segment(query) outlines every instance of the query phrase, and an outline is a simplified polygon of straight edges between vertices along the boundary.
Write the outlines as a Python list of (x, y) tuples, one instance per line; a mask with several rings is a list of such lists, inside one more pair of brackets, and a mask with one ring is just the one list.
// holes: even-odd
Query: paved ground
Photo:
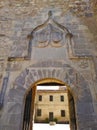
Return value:
[(38, 123), (36, 124), (35, 122), (33, 127), (35, 128), (32, 130), (70, 130), (70, 129), (69, 125), (65, 124), (67, 125), (63, 124), (59, 124), (53, 125), (52, 126), (48, 124), (42, 124)]

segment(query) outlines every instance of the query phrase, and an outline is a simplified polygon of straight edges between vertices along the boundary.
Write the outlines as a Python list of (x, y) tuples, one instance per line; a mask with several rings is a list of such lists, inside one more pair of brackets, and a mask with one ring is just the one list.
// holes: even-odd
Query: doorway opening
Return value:
[[(59, 128), (57, 129), (73, 130), (77, 130), (76, 119), (75, 114), (75, 110), (74, 99), (70, 91), (66, 85), (62, 82), (54, 79), (55, 80), (44, 80), (33, 85), (26, 95), (25, 101), (25, 105), (23, 121), (23, 130), (36, 130), (44, 128), (49, 130), (49, 129), (53, 128), (53, 130)], [(52, 126), (54, 127), (51, 127)]]

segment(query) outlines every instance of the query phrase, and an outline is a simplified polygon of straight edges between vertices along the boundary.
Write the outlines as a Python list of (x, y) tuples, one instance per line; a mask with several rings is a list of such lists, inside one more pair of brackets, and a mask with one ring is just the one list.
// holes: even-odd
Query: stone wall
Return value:
[[(37, 90), (35, 104), (35, 121), (38, 122), (44, 122), (49, 121), (47, 122), (51, 121), (49, 119), (49, 112), (53, 112), (53, 120), (56, 120), (57, 118), (57, 124), (58, 122), (62, 123), (62, 122), (64, 123), (69, 122), (69, 107), (68, 100), (67, 91), (65, 90), (48, 90), (50, 91), (46, 90)], [(37, 109), (41, 109), (41, 116), (38, 116), (37, 113)], [(63, 118), (61, 115), (61, 110), (65, 110), (65, 115)], [(49, 97), (50, 97), (51, 94), (53, 97), (53, 101), (50, 101)], [(39, 101), (39, 95), (43, 96), (42, 97), (42, 101)], [(60, 96), (64, 96), (62, 97), (64, 98), (62, 102), (60, 99)], [(55, 108), (56, 105), (56, 110)], [(49, 120), (46, 120), (47, 119)]]
[[(66, 0), (67, 1), (59, 0), (22, 0), (1, 0), (0, 3), (0, 109), (0, 129), (5, 130), (11, 130), (15, 129), (17, 130), (21, 130), (21, 125), (20, 125), (22, 121), (18, 120), (16, 127), (15, 125), (16, 121), (19, 117), (20, 114), (22, 119), (22, 107), (24, 96), (27, 90), (33, 83), (45, 78), (56, 78), (63, 81), (70, 85), (72, 90), (72, 86), (73, 88), (73, 93), (75, 97), (84, 97), (83, 100), (87, 102), (85, 106), (81, 109), (82, 104), (78, 100), (76, 103), (79, 115), (82, 113), (86, 112), (88, 104), (90, 108), (87, 114), (84, 118), (79, 116), (78, 119), (78, 130), (96, 130), (97, 128), (97, 83), (97, 56), (96, 58), (97, 53), (96, 48), (97, 50), (96, 40), (97, 42), (97, 29), (96, 31), (97, 23), (97, 18), (95, 6), (95, 0), (93, 2), (86, 0), (70, 0), (72, 1)], [(59, 48), (49, 46), (42, 48), (38, 48), (34, 46), (33, 41), (32, 35), (33, 29), (44, 23), (48, 18), (48, 13), (51, 9), (53, 15), (52, 19), (69, 30), (68, 32), (72, 34), (72, 38), (67, 36), (66, 42), (64, 46)], [(79, 85), (81, 89), (79, 96), (77, 93)], [(69, 66), (74, 70), (67, 71)], [(84, 121), (81, 121), (85, 119), (87, 123), (83, 125)], [(70, 82), (74, 81), (73, 87)], [(41, 29), (44, 29), (45, 25), (43, 25)], [(56, 32), (60, 28), (57, 26)], [(92, 115), (90, 116), (89, 114), (92, 110)], [(89, 117), (90, 121), (86, 119)], [(21, 111), (18, 113), (18, 109)], [(67, 66), (64, 70), (63, 68)], [(88, 89), (86, 88), (88, 84)], [(15, 92), (15, 97), (13, 96)]]

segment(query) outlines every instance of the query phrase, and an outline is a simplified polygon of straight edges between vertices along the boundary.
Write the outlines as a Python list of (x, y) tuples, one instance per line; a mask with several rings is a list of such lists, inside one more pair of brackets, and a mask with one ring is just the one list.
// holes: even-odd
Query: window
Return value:
[(49, 100), (52, 101), (53, 101), (53, 97), (54, 96), (50, 95)]
[(39, 101), (42, 101), (42, 95), (39, 95)]
[(65, 117), (65, 110), (61, 110), (61, 117)]
[(60, 97), (60, 101), (64, 101), (64, 96), (62, 94)]
[(41, 109), (37, 109), (37, 116), (41, 116)]

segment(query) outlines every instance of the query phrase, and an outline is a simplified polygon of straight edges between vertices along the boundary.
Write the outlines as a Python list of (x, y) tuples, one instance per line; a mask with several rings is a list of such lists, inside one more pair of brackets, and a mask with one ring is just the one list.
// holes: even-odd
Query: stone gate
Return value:
[[(60, 7), (53, 8), (53, 4), (47, 8), (46, 8), (44, 3), (41, 8), (42, 8), (41, 12), (35, 17), (31, 18), (31, 12), (32, 6), (29, 4), (36, 5), (39, 1), (37, 0), (36, 4), (29, 1), (28, 3), (24, 2), (19, 5), (19, 0), (14, 6), (14, 2), (7, 4), (3, 7), (3, 0), (1, 4), (2, 9), (1, 10), (5, 15), (0, 18), (2, 27), (0, 26), (1, 30), (0, 39), (0, 72), (0, 130), (22, 130), (24, 110), (25, 95), (31, 88), (36, 83), (42, 80), (47, 79), (55, 79), (60, 81), (67, 85), (74, 99), (75, 105), (75, 111), (77, 126), (77, 130), (97, 130), (97, 81), (97, 71), (96, 67), (97, 65), (96, 48), (94, 36), (90, 33), (94, 30), (90, 31), (88, 25), (82, 21), (69, 10), (63, 16), (58, 14), (62, 11)], [(84, 5), (85, 8), (92, 9), (88, 7), (90, 3), (87, 4), (85, 0), (81, 5)], [(90, 13), (86, 14), (84, 11), (84, 17), (90, 17), (93, 15)], [(72, 6), (76, 5), (76, 8), (79, 8), (80, 4), (75, 2)], [(10, 12), (15, 9), (14, 15)], [(6, 11), (8, 14), (11, 13), (11, 15), (6, 15)], [(13, 6), (12, 10), (9, 6)], [(36, 9), (36, 6), (32, 8)], [(74, 10), (73, 6), (72, 8), (73, 12)], [(81, 12), (77, 14), (81, 15)], [(26, 8), (19, 8), (24, 7)], [(8, 12), (7, 9), (10, 11)], [(5, 6), (8, 5), (8, 7)]]

